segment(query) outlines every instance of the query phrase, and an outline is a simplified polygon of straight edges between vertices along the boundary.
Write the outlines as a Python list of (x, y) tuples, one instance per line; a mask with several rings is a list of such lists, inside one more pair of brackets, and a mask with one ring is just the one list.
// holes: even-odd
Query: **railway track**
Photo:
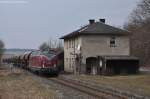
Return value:
[[(149, 98), (145, 98), (142, 96), (138, 96), (134, 97), (136, 96), (126, 95), (114, 94), (110, 91), (107, 91), (103, 90), (103, 87), (102, 90), (97, 88), (95, 88), (90, 85), (90, 86), (80, 82), (70, 79), (66, 79), (65, 77), (61, 76), (53, 78), (51, 76), (50, 78), (44, 75), (35, 75), (34, 73), (34, 76), (46, 79), (46, 80), (50, 80), (61, 85), (63, 85), (67, 87), (69, 87), (76, 90), (84, 93), (89, 95), (90, 96), (100, 99), (147, 99)], [(22, 69), (20, 69), (27, 73), (32, 74), (32, 73), (26, 70)]]
[(101, 99), (127, 99), (129, 98), (117, 96), (110, 93), (104, 92), (101, 91), (92, 87), (90, 87), (86, 85), (81, 84), (70, 80), (59, 77), (57, 78), (48, 78), (51, 80), (62, 85), (72, 88), (76, 90), (87, 94), (96, 98)]

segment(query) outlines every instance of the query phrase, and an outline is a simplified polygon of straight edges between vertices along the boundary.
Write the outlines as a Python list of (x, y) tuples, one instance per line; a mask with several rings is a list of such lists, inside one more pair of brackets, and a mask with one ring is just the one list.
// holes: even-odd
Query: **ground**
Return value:
[(132, 93), (138, 94), (139, 95), (146, 96), (150, 97), (150, 74), (142, 74), (144, 73), (136, 75), (118, 76), (95, 76), (87, 75), (69, 76), (73, 79), (74, 79), (90, 83), (97, 85), (104, 86), (110, 88), (116, 89), (127, 92)]
[[(55, 95), (56, 97), (55, 91), (44, 87), (38, 82), (34, 80), (33, 80), (31, 76), (19, 71), (20, 70), (2, 70), (1, 68), (0, 73), (0, 99), (54, 99)], [(50, 98), (47, 98), (48, 97)]]
[[(29, 72), (28, 74), (25, 70), (13, 68), (10, 66), (11, 67), (6, 69), (4, 68), (0, 68), (0, 99), (92, 99), (88, 95), (66, 87), (59, 84), (57, 84), (51, 81), (46, 78), (40, 77)], [(63, 76), (76, 80), (85, 81), (83, 82), (91, 83), (97, 86), (101, 86), (115, 89), (132, 93), (135, 93), (139, 95), (146, 96), (150, 97), (150, 70), (149, 72), (146, 68), (145, 70), (147, 72), (141, 72), (140, 74), (136, 75), (116, 76), (101, 76), (99, 75), (95, 76), (89, 75), (78, 75), (64, 74)]]
[(51, 77), (49, 78), (37, 75), (34, 74), (26, 70), (24, 70), (20, 68), (14, 67), (13, 68), (11, 64), (9, 65), (3, 66), (3, 68), (0, 67), (0, 99), (97, 99), (89, 95), (76, 90), (56, 83), (50, 80)]

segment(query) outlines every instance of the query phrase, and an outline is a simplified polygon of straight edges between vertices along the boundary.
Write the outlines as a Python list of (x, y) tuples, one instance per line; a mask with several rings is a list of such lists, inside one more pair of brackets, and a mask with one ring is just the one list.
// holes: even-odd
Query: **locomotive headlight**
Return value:
[(44, 62), (42, 66), (44, 69), (45, 65)]
[(54, 66), (55, 69), (57, 65), (56, 64), (52, 65)]
[(42, 66), (44, 69), (45, 65), (45, 62), (43, 62)]

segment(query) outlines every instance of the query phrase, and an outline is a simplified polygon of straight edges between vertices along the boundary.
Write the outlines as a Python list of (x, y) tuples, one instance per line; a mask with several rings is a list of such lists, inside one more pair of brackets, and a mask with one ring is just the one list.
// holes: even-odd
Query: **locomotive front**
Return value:
[(29, 68), (33, 71), (37, 73), (52, 74), (58, 75), (58, 71), (57, 64), (58, 59), (56, 54), (52, 52), (46, 51), (41, 52), (43, 51), (34, 51), (36, 52), (32, 52), (29, 62)]

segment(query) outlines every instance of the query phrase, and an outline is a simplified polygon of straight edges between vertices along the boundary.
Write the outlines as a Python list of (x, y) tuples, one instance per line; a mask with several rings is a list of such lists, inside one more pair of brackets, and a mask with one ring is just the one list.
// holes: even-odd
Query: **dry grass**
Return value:
[(80, 80), (83, 80), (89, 82), (91, 82), (102, 85), (115, 88), (126, 91), (128, 91), (139, 94), (146, 96), (150, 96), (150, 75), (146, 74), (144, 76), (144, 74), (142, 75), (138, 75), (122, 76), (110, 76), (112, 77), (104, 76), (90, 76), (84, 75), (78, 76), (76, 77)]
[(0, 99), (54, 99), (55, 95), (56, 97), (55, 91), (52, 90), (44, 87), (38, 82), (34, 81), (31, 76), (27, 75), (25, 75), (25, 74), (18, 71), (17, 72), (13, 72), (13, 73), (8, 70), (2, 70), (4, 71), (0, 71)]

